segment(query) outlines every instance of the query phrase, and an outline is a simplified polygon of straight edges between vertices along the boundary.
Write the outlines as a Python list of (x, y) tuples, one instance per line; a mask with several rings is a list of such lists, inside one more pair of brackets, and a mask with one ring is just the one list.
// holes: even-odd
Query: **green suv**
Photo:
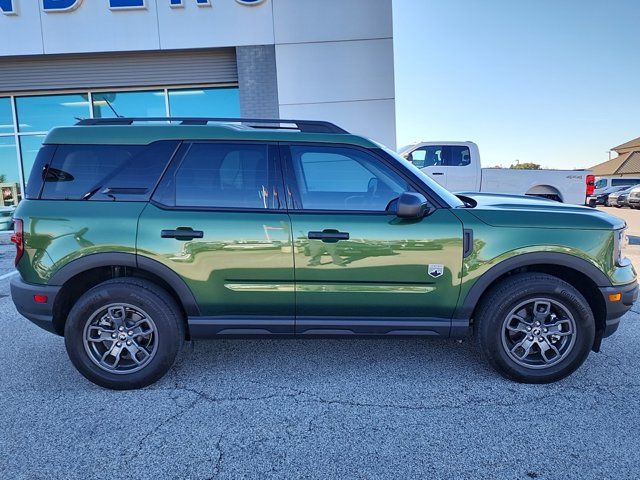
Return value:
[(40, 327), (63, 336), (70, 359), (83, 376), (101, 386), (116, 389), (140, 388), (155, 382), (170, 369), (185, 340), (223, 336), (257, 336), (416, 335), (453, 338), (474, 334), (486, 359), (501, 374), (518, 382), (547, 383), (570, 375), (616, 328), (637, 297), (636, 273), (630, 262), (621, 256), (625, 224), (617, 218), (592, 209), (525, 197), (480, 194), (452, 195), (398, 155), (371, 140), (350, 134), (330, 123), (313, 121), (228, 119), (119, 119), (85, 120), (72, 127), (51, 130), (38, 154), (15, 218), (16, 265), (20, 275), (12, 279), (12, 297), (19, 312)]

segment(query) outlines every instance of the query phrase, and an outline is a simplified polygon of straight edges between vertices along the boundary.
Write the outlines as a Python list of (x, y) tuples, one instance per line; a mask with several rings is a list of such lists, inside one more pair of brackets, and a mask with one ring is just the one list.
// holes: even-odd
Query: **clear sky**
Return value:
[(398, 147), (417, 140), (470, 140), (478, 143), (484, 166), (508, 166), (516, 160), (539, 163), (549, 168), (585, 168), (608, 159), (607, 149), (640, 136), (640, 0), (393, 0)]

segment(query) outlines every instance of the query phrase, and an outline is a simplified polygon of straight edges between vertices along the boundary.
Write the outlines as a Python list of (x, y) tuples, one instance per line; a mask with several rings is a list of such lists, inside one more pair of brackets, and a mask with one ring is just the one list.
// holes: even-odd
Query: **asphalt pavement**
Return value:
[[(472, 343), (414, 338), (348, 339), (274, 339), (202, 341), (189, 345), (171, 373), (154, 386), (141, 391), (117, 392), (96, 387), (77, 373), (67, 359), (62, 338), (46, 333), (18, 315), (9, 297), (9, 278), (0, 279), (0, 309), (3, 324), (0, 351), (0, 479), (181, 478), (381, 478), (479, 478), (540, 479), (638, 478), (640, 459), (640, 307), (624, 316), (619, 332), (604, 342), (602, 353), (591, 355), (581, 369), (569, 378), (551, 385), (521, 385), (502, 379), (483, 363)], [(13, 252), (9, 246), (0, 246), (0, 278), (11, 271)]]

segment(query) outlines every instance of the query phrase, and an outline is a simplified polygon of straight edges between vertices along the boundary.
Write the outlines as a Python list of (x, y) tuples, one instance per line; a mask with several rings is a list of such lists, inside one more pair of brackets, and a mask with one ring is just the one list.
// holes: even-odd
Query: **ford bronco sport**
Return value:
[(115, 389), (141, 388), (156, 381), (170, 369), (185, 340), (215, 336), (260, 335), (412, 335), (460, 337), (473, 332), (487, 361), (508, 379), (539, 384), (560, 379), (575, 371), (616, 328), (637, 297), (636, 273), (630, 262), (621, 256), (625, 222), (599, 211), (540, 199), (480, 194), (454, 196), (398, 155), (365, 138), (349, 134), (331, 123), (310, 121), (230, 119), (117, 119), (80, 121), (76, 126), (53, 129), (47, 136), (26, 185), (25, 197), (15, 213), (16, 275), (10, 288), (18, 311), (40, 327), (64, 337), (68, 355), (79, 372), (98, 385)]

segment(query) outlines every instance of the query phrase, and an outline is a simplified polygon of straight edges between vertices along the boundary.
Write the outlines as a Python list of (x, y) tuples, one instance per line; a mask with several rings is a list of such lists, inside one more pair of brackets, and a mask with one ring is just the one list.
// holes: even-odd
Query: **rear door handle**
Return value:
[(442, 172), (432, 172), (432, 175), (444, 175), (444, 173)]
[(203, 231), (194, 230), (189, 227), (180, 227), (173, 230), (161, 230), (161, 238), (174, 238), (178, 240), (188, 240), (198, 238), (203, 238)]
[(330, 229), (326, 229), (322, 231), (308, 231), (308, 240), (320, 240), (324, 242), (333, 243), (342, 240), (349, 240), (350, 236), (348, 232), (340, 232), (337, 230)]

